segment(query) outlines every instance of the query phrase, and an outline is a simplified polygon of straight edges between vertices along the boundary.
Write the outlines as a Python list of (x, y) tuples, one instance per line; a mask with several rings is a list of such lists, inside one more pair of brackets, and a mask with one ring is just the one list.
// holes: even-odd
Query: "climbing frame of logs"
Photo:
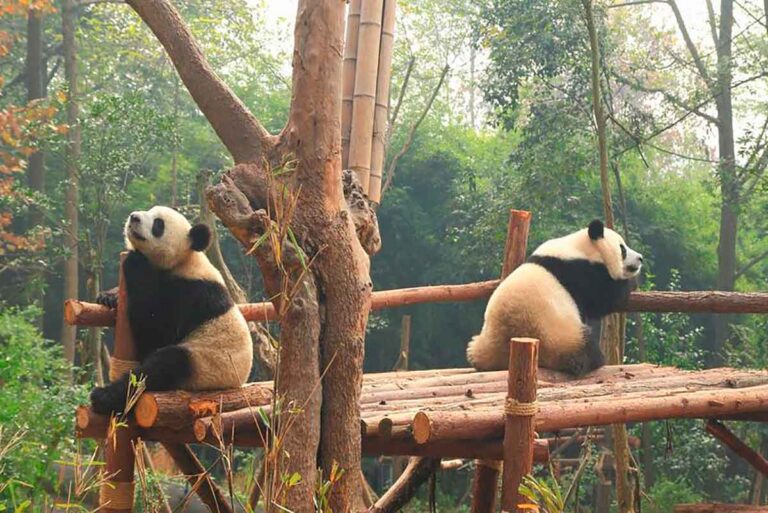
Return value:
[[(513, 340), (509, 371), (477, 372), (470, 368), (391, 372), (364, 375), (360, 409), (363, 454), (370, 455), (398, 455), (419, 457), (406, 479), (439, 469), (432, 459), (477, 459), (472, 512), (481, 513), (495, 511), (497, 479), (504, 460), (502, 508), (514, 512), (520, 503), (517, 487), (534, 462), (545, 463), (563, 433), (578, 437), (576, 428), (672, 418), (768, 421), (768, 371), (714, 369), (693, 372), (647, 364), (607, 366), (579, 379), (536, 367), (536, 341)], [(110, 484), (101, 489), (101, 505), (105, 511), (123, 513), (132, 509), (135, 440), (160, 441), (192, 483), (206, 478), (194, 487), (211, 511), (229, 513), (231, 507), (186, 443), (263, 447), (268, 433), (273, 397), (272, 383), (250, 383), (238, 389), (209, 392), (143, 392), (133, 408), (133, 417), (114, 430), (115, 423), (82, 405), (76, 412), (77, 436), (105, 440), (106, 469)], [(650, 311), (713, 312), (768, 312), (768, 294), (746, 294), (711, 292), (634, 293), (629, 309)], [(66, 319), (73, 324), (91, 326), (115, 326), (115, 358), (126, 363), (136, 358), (126, 310), (127, 303), (121, 277), (117, 312), (79, 301), (66, 302)], [(475, 300), (489, 297), (499, 280), (471, 284), (426, 287), (374, 292), (374, 308), (387, 308), (426, 302)], [(501, 278), (524, 261), (530, 213), (511, 210)], [(768, 470), (766, 460), (739, 440), (721, 422), (709, 422), (708, 431), (764, 473)], [(271, 304), (240, 304), (241, 311), (251, 320), (270, 319)], [(555, 437), (534, 439), (533, 433), (557, 433)], [(397, 490), (414, 490), (414, 486), (399, 483)], [(387, 500), (401, 501), (389, 494)]]

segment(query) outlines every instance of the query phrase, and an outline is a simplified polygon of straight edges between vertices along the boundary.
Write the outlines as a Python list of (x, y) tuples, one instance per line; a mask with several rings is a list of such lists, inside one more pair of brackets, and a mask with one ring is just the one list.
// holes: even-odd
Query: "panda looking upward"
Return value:
[[(204, 224), (191, 225), (185, 217), (175, 210), (164, 206), (156, 206), (149, 210), (133, 212), (126, 221), (124, 231), (128, 255), (123, 264), (123, 269), (128, 302), (128, 316), (140, 366), (132, 372), (139, 378), (144, 378), (146, 390), (157, 391), (178, 389), (207, 390), (238, 387), (246, 381), (252, 365), (252, 343), (247, 323), (229, 295), (221, 275), (204, 253), (210, 242), (210, 229)], [(124, 411), (128, 386), (128, 374), (104, 387), (96, 387), (90, 395), (94, 412), (105, 413)], [(116, 307), (117, 297), (114, 290), (99, 295), (98, 302), (112, 308)]]
[(481, 333), (471, 340), (467, 349), (468, 360), (477, 370), (500, 370), (508, 368), (510, 337), (531, 337), (539, 340), (539, 362), (542, 367), (580, 375), (602, 366), (605, 360), (599, 346), (600, 322), (604, 316), (626, 308), (634, 278), (639, 274), (643, 260), (642, 255), (627, 247), (621, 236), (614, 231), (605, 227), (601, 221), (595, 220), (586, 228), (565, 236), (547, 241), (537, 248), (526, 262), (505, 278), (489, 299)]

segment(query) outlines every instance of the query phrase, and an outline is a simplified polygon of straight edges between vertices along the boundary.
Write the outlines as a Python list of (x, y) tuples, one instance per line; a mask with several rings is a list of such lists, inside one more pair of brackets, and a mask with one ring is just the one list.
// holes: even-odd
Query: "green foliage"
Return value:
[(7, 436), (17, 432), (24, 433), (21, 439), (0, 461), (0, 504), (14, 511), (23, 500), (39, 498), (54, 487), (55, 474), (51, 465), (72, 447), (72, 414), (76, 405), (85, 399), (85, 390), (70, 383), (71, 369), (62, 357), (60, 348), (43, 339), (34, 323), (39, 313), (34, 307), (25, 309), (2, 307), (0, 311), (0, 427)]
[(703, 494), (697, 492), (684, 478), (671, 480), (663, 480), (655, 484), (643, 497), (643, 511), (647, 511), (651, 513), (673, 513), (674, 506), (678, 504), (702, 502), (705, 498)]
[(565, 509), (565, 501), (558, 483), (552, 479), (540, 478), (535, 476), (527, 475), (524, 479), (520, 486), (519, 493), (529, 500), (533, 504), (538, 507), (538, 513), (564, 513)]

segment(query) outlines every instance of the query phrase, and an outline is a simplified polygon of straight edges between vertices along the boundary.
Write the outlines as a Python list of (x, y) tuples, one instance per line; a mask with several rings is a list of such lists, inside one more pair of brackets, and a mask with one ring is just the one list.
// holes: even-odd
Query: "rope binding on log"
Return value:
[(513, 398), (507, 397), (504, 411), (506, 415), (521, 416), (534, 416), (538, 411), (538, 401), (528, 402), (520, 402)]

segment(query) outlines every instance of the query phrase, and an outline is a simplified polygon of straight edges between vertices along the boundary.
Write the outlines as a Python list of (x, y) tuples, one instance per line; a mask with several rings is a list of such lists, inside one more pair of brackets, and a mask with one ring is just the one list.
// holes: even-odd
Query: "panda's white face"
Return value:
[(195, 251), (202, 251), (207, 247), (210, 233), (205, 225), (198, 225), (193, 228), (187, 219), (174, 209), (162, 206), (156, 206), (147, 211), (136, 211), (131, 213), (126, 221), (124, 232), (127, 248), (135, 250), (146, 256), (151, 263), (161, 269), (172, 269), (184, 261)]
[(620, 279), (628, 280), (637, 276), (642, 268), (643, 258), (641, 254), (633, 250), (627, 246), (622, 237), (612, 230), (604, 228), (604, 253), (607, 253), (606, 258), (619, 259), (620, 263)]
[(606, 266), (612, 278), (618, 280), (628, 280), (637, 277), (642, 267), (643, 258), (641, 254), (628, 247), (622, 237), (615, 231), (605, 227), (601, 221), (597, 220), (591, 222), (587, 230), (590, 241), (599, 251), (602, 261)]

